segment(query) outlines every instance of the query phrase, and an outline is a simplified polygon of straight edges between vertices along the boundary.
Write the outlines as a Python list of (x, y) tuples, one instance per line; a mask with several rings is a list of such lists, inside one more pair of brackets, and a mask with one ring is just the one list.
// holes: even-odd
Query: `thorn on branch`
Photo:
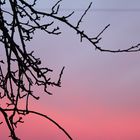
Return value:
[(9, 106), (13, 106), (15, 104), (11, 103), (6, 103), (7, 105), (7, 109)]
[(30, 94), (34, 99), (39, 100), (40, 97), (39, 96), (35, 96), (32, 92), (29, 92), (29, 96)]
[(80, 42), (82, 42), (84, 37), (84, 31), (81, 31), (80, 34)]
[(20, 100), (21, 99), (27, 96), (27, 94), (23, 94), (25, 95), (20, 96), (22, 95), (19, 95)]
[(61, 86), (61, 80), (65, 67), (63, 67), (60, 73), (59, 78), (57, 84), (60, 88)]
[(5, 64), (3, 60), (0, 60), (0, 63)]
[(66, 19), (70, 17), (74, 14), (74, 11), (69, 14), (70, 15), (65, 16), (65, 20)]
[(15, 122), (13, 122), (14, 125), (17, 129), (17, 124), (20, 123), (24, 123), (24, 121), (22, 121), (22, 117), (18, 117), (20, 118)]

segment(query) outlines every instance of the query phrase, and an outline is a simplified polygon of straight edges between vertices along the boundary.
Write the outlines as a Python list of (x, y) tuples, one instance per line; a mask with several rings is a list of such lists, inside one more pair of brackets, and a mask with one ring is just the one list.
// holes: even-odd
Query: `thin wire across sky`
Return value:
[[(92, 11), (99, 12), (140, 12), (140, 8), (136, 9), (135, 8), (133, 9), (134, 8), (130, 9), (132, 8), (127, 9), (123, 8), (93, 8), (88, 10), (90, 11), (88, 12), (94, 12)], [(76, 8), (78, 9), (74, 8), (68, 8), (66, 9), (60, 9), (60, 11), (85, 11), (85, 9), (82, 9), (78, 8), (80, 9)]]
[[(91, 8), (87, 11), (90, 12), (140, 12), (140, 8)], [(81, 12), (85, 11), (86, 7), (85, 9), (83, 8), (60, 8), (59, 11), (61, 12), (63, 11), (68, 12), (66, 11), (70, 12), (69, 11)], [(51, 8), (36, 8), (39, 10), (44, 10), (42, 11), (47, 10), (51, 10)], [(10, 8), (8, 7), (3, 8), (6, 9), (4, 10), (9, 9), (10, 11)]]

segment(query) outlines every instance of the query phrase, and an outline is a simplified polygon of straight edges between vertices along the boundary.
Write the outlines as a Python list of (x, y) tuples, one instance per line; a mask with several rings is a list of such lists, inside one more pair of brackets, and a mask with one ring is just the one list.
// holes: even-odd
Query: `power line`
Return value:
[[(140, 12), (140, 8), (127, 8), (129, 9), (121, 8), (92, 8), (87, 11), (89, 12)], [(62, 12), (73, 12), (71, 11), (78, 12), (84, 12), (86, 9), (87, 8), (83, 9), (85, 8), (81, 9), (83, 8), (60, 8), (59, 11)], [(39, 8), (38, 10), (44, 10), (42, 11), (46, 10), (44, 11), (48, 10), (51, 10), (51, 8), (45, 8), (47, 9), (43, 8)]]
[[(125, 9), (123, 8), (93, 8), (88, 10), (90, 11), (88, 12), (140, 12), (140, 8), (136, 8), (138, 9), (134, 8)], [(80, 9), (76, 8), (72, 8), (70, 9), (60, 9), (60, 11), (78, 11), (81, 12), (86, 10), (84, 9), (82, 9), (78, 8)]]
[[(125, 8), (127, 9), (123, 8), (91, 8), (91, 10), (90, 8), (88, 12), (140, 12), (140, 8)], [(85, 8), (60, 8), (59, 11), (61, 12), (65, 11), (66, 12), (73, 12), (71, 11), (79, 12), (83, 12), (87, 9)], [(37, 10), (43, 10), (44, 11), (51, 10), (51, 8), (37, 8)], [(7, 10), (11, 10), (10, 9), (9, 7), (7, 7), (3, 9)]]

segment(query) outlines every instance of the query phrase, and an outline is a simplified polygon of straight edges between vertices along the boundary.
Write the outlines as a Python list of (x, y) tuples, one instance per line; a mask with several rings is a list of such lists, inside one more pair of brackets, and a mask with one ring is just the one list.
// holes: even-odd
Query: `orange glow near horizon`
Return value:
[[(77, 116), (68, 114), (64, 112), (60, 114), (61, 113), (57, 113), (57, 109), (56, 111), (55, 108), (51, 108), (48, 111), (51, 117), (62, 125), (73, 137), (73, 139), (85, 140), (86, 139), (101, 140), (105, 140), (109, 139), (114, 140), (131, 140), (134, 138), (136, 140), (140, 139), (140, 132), (139, 134), (140, 126), (140, 113), (134, 112), (126, 112), (122, 110), (120, 111), (111, 111), (110, 108), (106, 108), (102, 106), (98, 105), (100, 106), (96, 106), (96, 109), (93, 108), (94, 111), (90, 111), (90, 116), (87, 116), (84, 112), (82, 116), (78, 116), (78, 114), (82, 114), (80, 109), (79, 112), (77, 112)], [(58, 129), (54, 124), (38, 116), (34, 115), (30, 115), (25, 117), (24, 118), (25, 124), (20, 124), (17, 130), (19, 136), (24, 139), (32, 139), (36, 140), (40, 138), (42, 139), (46, 138), (54, 140), (57, 138), (59, 140), (63, 140), (67, 139), (63, 133), (63, 132)], [(40, 112), (46, 112), (46, 110), (41, 108), (40, 107)]]
[[(48, 87), (48, 90), (54, 94), (51, 96), (43, 92), (42, 87), (38, 89), (38, 86), (33, 87), (34, 95), (40, 96), (40, 100), (35, 100), (31, 97), (29, 97), (29, 106), (30, 110), (37, 111), (46, 115), (47, 115), (53, 119), (65, 129), (71, 136), (75, 140), (140, 140), (140, 52), (134, 53), (106, 53), (98, 51), (95, 51), (94, 46), (84, 38), (82, 44), (79, 40), (80, 37), (67, 26), (63, 26), (58, 22), (63, 35), (56, 36), (52, 36), (39, 31), (35, 35), (33, 40), (27, 44), (29, 52), (34, 51), (34, 55), (42, 60), (41, 66), (50, 68), (54, 72), (48, 73), (47, 78), (51, 77), (52, 82), (57, 81), (62, 67), (66, 66), (62, 78), (62, 87)], [(101, 39), (98, 45), (103, 48), (114, 50), (128, 48), (135, 45), (140, 42), (140, 18), (139, 20), (140, 11), (130, 11), (98, 11), (90, 10), (84, 18), (83, 21), (80, 25), (80, 29), (84, 30), (90, 37), (94, 37), (108, 24), (112, 25), (102, 34)], [(68, 140), (64, 133), (57, 128), (53, 123), (39, 116), (32, 114), (23, 117), (24, 124), (19, 124), (16, 130), (17, 134), (21, 140)], [(95, 8), (104, 9), (110, 8), (111, 9), (128, 9), (139, 9), (140, 1), (135, 2), (129, 0), (120, 1), (122, 0), (89, 0), (93, 2), (93, 10), (95, 1)], [(71, 10), (69, 9), (76, 9), (75, 14), (70, 18), (70, 22), (76, 23), (78, 18), (84, 13), (85, 5), (89, 4), (88, 0), (63, 0), (62, 4), (62, 8), (66, 6), (69, 10), (67, 11), (63, 10), (59, 12), (65, 15)], [(5, 123), (0, 125), (0, 140), (11, 140), (8, 136), (10, 135), (7, 127)], [(45, 6), (49, 6), (43, 1), (39, 0), (40, 9), (44, 9)], [(25, 107), (25, 100), (21, 100), (19, 107)], [(0, 59), (4, 55), (0, 49)], [(0, 113), (0, 123), (3, 118)], [(53, 25), (57, 25), (57, 22)], [(2, 107), (2, 101), (0, 104)]]

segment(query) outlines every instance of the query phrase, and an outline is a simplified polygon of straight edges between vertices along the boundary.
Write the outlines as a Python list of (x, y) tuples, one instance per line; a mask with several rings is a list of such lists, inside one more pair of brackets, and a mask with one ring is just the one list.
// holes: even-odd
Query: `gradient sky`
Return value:
[[(37, 57), (41, 57), (44, 66), (48, 66), (54, 70), (54, 72), (52, 76), (54, 80), (58, 78), (59, 73), (62, 67), (66, 67), (62, 80), (62, 88), (49, 88), (54, 93), (53, 96), (42, 94), (39, 102), (31, 101), (31, 107), (33, 110), (37, 110), (50, 116), (64, 127), (70, 134), (74, 140), (140, 140), (140, 85), (139, 87), (140, 79), (140, 53), (119, 53), (121, 54), (103, 53), (95, 50), (93, 46), (89, 42), (85, 40), (80, 44), (80, 37), (68, 27), (59, 23), (60, 26), (63, 33), (59, 36), (52, 36), (39, 32), (36, 35), (33, 41), (29, 45), (29, 50), (34, 50)], [(93, 4), (91, 9), (84, 19), (81, 25), (81, 29), (84, 29), (87, 34), (95, 36), (108, 24), (112, 25), (103, 33), (100, 45), (101, 47), (110, 49), (127, 48), (140, 42), (140, 21), (139, 17), (140, 11), (136, 11), (133, 9), (140, 9), (140, 0), (76, 0), (63, 0), (62, 5), (62, 13), (66, 14), (70, 11), (66, 9), (75, 9), (76, 11), (72, 18), (70, 19), (72, 23), (76, 23), (83, 11), (88, 5), (92, 1)], [(36, 116), (28, 116), (24, 118), (25, 123), (20, 125), (17, 131), (21, 139), (26, 140), (67, 140), (64, 134), (48, 121)], [(0, 128), (0, 140), (7, 140), (8, 130), (2, 126)], [(49, 1), (45, 3), (43, 0), (39, 0), (39, 8), (43, 10), (52, 4)], [(105, 11), (103, 9), (119, 9), (120, 11)], [(131, 9), (130, 11), (121, 11), (120, 9)], [(41, 91), (36, 88), (36, 94), (41, 93)], [(94, 11), (94, 9), (102, 9), (101, 11)]]

